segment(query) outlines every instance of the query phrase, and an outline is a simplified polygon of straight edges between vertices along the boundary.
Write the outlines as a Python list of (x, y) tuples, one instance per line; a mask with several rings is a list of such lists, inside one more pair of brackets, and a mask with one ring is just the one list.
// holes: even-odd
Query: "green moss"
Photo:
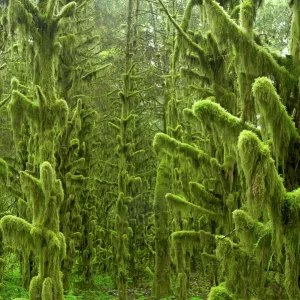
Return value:
[(221, 283), (221, 284), (217, 286), (212, 288), (208, 296), (208, 300), (230, 300), (234, 299), (230, 292), (227, 289), (224, 283)]
[(248, 213), (242, 210), (235, 210), (233, 213), (233, 219), (235, 224), (236, 234), (239, 237), (240, 241), (246, 248), (248, 253), (256, 253), (258, 260), (262, 262), (263, 265), (266, 265), (269, 258), (272, 254), (272, 228), (271, 223), (264, 224), (250, 217)]
[(297, 225), (300, 220), (300, 189), (298, 189), (291, 192), (287, 192), (285, 195), (285, 203), (286, 211), (285, 220), (286, 226), (291, 227), (297, 226)]
[(217, 219), (222, 216), (221, 215), (214, 212), (206, 209), (200, 206), (187, 201), (182, 197), (168, 193), (166, 194), (166, 198), (170, 203), (171, 207), (177, 210), (181, 211), (185, 213), (192, 211), (197, 212), (201, 214), (205, 214), (209, 215), (212, 219)]
[[(244, 123), (241, 119), (236, 117), (229, 113), (217, 103), (207, 100), (197, 101), (193, 106), (193, 112), (195, 116), (199, 119), (204, 126), (205, 130), (210, 136), (210, 138), (215, 145), (221, 147), (224, 151), (222, 156), (226, 156), (225, 157), (225, 160), (227, 155), (232, 155), (236, 156), (236, 145), (238, 137), (240, 133), (243, 129), (247, 129), (256, 132), (257, 130), (255, 127), (248, 123)], [(216, 156), (217, 159), (220, 160), (224, 159), (220, 156)], [(211, 163), (213, 162), (211, 159)]]
[(198, 232), (182, 230), (183, 231), (172, 232), (172, 247), (175, 254), (174, 262), (176, 266), (177, 272), (177, 290), (176, 295), (178, 299), (183, 300), (187, 300), (187, 294), (189, 282), (188, 282), (190, 270), (189, 269), (189, 260), (192, 254), (194, 249), (200, 244), (200, 240), (201, 234)]
[(247, 201), (250, 213), (251, 216), (259, 220), (262, 216), (266, 217), (266, 212), (272, 221), (273, 231), (273, 244), (277, 252), (279, 258), (281, 253), (283, 235), (282, 222), (283, 222), (282, 211), (284, 204), (285, 189), (283, 185), (282, 180), (279, 176), (275, 167), (273, 159), (270, 157), (270, 153), (268, 147), (262, 143), (254, 133), (247, 131), (243, 131), (239, 137), (238, 148), (241, 161), (241, 167), (245, 175), (247, 190)]
[(54, 108), (55, 114), (57, 114), (58, 124), (60, 132), (63, 132), (67, 125), (68, 117), (69, 113), (69, 109), (66, 101), (64, 100), (56, 100)]
[(165, 155), (158, 168), (154, 196), (154, 204), (155, 226), (155, 268), (153, 285), (152, 294), (158, 299), (169, 296), (171, 291), (170, 278), (171, 267), (169, 237), (169, 208), (168, 203), (165, 198), (165, 195), (171, 190), (171, 182), (168, 158)]
[(173, 232), (171, 236), (172, 237), (172, 241), (173, 243), (177, 243), (181, 245), (184, 245), (184, 248), (187, 249), (192, 250), (193, 247), (198, 245), (199, 243), (200, 245), (201, 237), (201, 232), (183, 230), (181, 231)]
[(72, 1), (74, 2), (70, 2), (62, 7), (59, 13), (55, 18), (57, 21), (63, 18), (68, 18), (74, 16), (76, 7), (76, 2)]
[(292, 6), (293, 14), (291, 30), (291, 35), (290, 44), (291, 54), (296, 66), (299, 63), (300, 59), (300, 45), (298, 37), (299, 37), (300, 33), (300, 16), (299, 12), (300, 12), (299, 6), (299, 2), (297, 1), (289, 1)]
[[(253, 92), (255, 100), (256, 108), (257, 112), (263, 120), (262, 124), (268, 128), (263, 129), (271, 134), (273, 149), (277, 161), (277, 163), (279, 159), (283, 162), (288, 153), (288, 150), (299, 138), (295, 125), (291, 118), (287, 113), (285, 106), (281, 102), (271, 81), (265, 77), (255, 79), (255, 83), (253, 85)], [(265, 142), (270, 137), (264, 136)]]
[(40, 181), (36, 179), (36, 178), (25, 172), (21, 172), (20, 175), (20, 180), (23, 191), (27, 198), (30, 199), (32, 205), (33, 221), (32, 219), (33, 224), (41, 224), (42, 222), (42, 212), (44, 211), (45, 207), (45, 198)]
[[(187, 32), (189, 25), (189, 24), (191, 17), (192, 11), (194, 6), (199, 4), (198, 2), (194, 0), (190, 0), (187, 4), (186, 9), (185, 7), (184, 13), (180, 27), (182, 32)], [(182, 50), (182, 47), (181, 47), (184, 42), (184, 39), (182, 42), (182, 37), (180, 33), (178, 33), (176, 39), (176, 43), (174, 48), (173, 57), (173, 66), (175, 66), (175, 65), (178, 60), (179, 51)]]
[(8, 181), (8, 166), (5, 160), (4, 160), (0, 158), (0, 178), (1, 178), (3, 183), (6, 184)]
[(188, 293), (187, 290), (188, 281), (187, 274), (185, 273), (179, 273), (177, 277), (177, 294), (178, 300), (186, 300), (187, 298)]
[(34, 276), (36, 277), (33, 277), (30, 283), (29, 292), (29, 296), (30, 294), (29, 300), (34, 300), (39, 297), (40, 297), (42, 289), (42, 281), (40, 277), (38, 276)]
[(295, 299), (299, 297), (298, 279), (300, 275), (300, 271), (298, 263), (300, 256), (299, 248), (300, 236), (298, 229), (300, 225), (300, 188), (291, 192), (287, 192), (285, 196), (284, 225), (285, 244), (286, 254), (285, 266), (284, 283), (287, 293), (290, 299)]
[(252, 255), (247, 253), (241, 246), (231, 241), (230, 239), (223, 236), (216, 236), (217, 245), (216, 254), (217, 259), (220, 261), (222, 274), (221, 279), (225, 279), (227, 289), (238, 298), (242, 298), (246, 295), (250, 295), (249, 291), (252, 289), (258, 290), (264, 286), (263, 275), (259, 264), (256, 260)]
[[(240, 71), (252, 76), (261, 76), (271, 74), (275, 77), (276, 81), (280, 83), (282, 87), (281, 93), (280, 93), (285, 103), (292, 89), (295, 84), (296, 80), (286, 69), (286, 68), (279, 65), (270, 53), (268, 53), (265, 49), (258, 45), (250, 38), (243, 28), (239, 26), (230, 18), (222, 7), (215, 0), (206, 0), (205, 3), (206, 10), (208, 14), (208, 19), (213, 32), (218, 37), (218, 42), (223, 44), (228, 42), (228, 40), (233, 43), (237, 53), (238, 61), (238, 66)], [(247, 26), (251, 25), (254, 16), (252, 8), (255, 3), (251, 1), (252, 5), (248, 0), (243, 2), (245, 6), (244, 12), (246, 13), (243, 17), (248, 25)], [(249, 99), (240, 99), (243, 101), (249, 101)]]
[[(34, 3), (29, 0), (11, 1), (8, 8), (9, 24), (12, 36), (17, 36), (25, 47), (28, 62), (32, 63), (32, 69), (28, 71), (28, 76), (33, 75), (33, 88), (29, 89), (16, 80), (12, 80), (12, 97), (10, 105), (15, 144), (18, 148), (21, 158), (28, 169), (20, 173), (20, 181), (22, 190), (25, 196), (24, 200), (19, 201), (23, 205), (22, 213), (26, 213), (28, 218), (32, 217), (32, 223), (25, 223), (19, 220), (10, 225), (19, 226), (18, 222), (30, 226), (30, 235), (23, 237), (28, 244), (27, 248), (31, 249), (38, 260), (38, 275), (32, 279), (30, 286), (30, 299), (62, 300), (63, 296), (60, 268), (62, 260), (66, 253), (65, 237), (59, 232), (59, 212), (60, 206), (64, 200), (63, 183), (55, 177), (56, 159), (61, 153), (57, 149), (57, 143), (63, 136), (72, 139), (76, 136), (81, 128), (81, 124), (78, 115), (68, 123), (69, 109), (66, 100), (57, 100), (56, 85), (56, 64), (60, 48), (58, 38), (61, 33), (61, 29), (64, 24), (62, 19), (74, 16), (76, 8), (76, 2), (71, 2), (64, 5), (60, 3), (57, 7), (57, 0), (42, 0)], [(28, 143), (24, 143), (25, 135), (21, 128), (28, 125), (29, 132), (32, 136)], [(81, 101), (78, 101), (75, 112), (81, 114)], [(2, 229), (7, 230), (8, 221), (4, 219)], [(72, 172), (71, 177), (75, 175), (75, 170), (70, 168)], [(71, 36), (68, 42), (74, 41)], [(73, 153), (77, 151), (79, 147), (75, 148)], [(69, 151), (68, 146), (64, 150)], [(21, 16), (22, 22), (18, 21)], [(29, 39), (33, 42), (27, 43)], [(67, 132), (68, 127), (72, 129)], [(31, 210), (30, 214), (26, 211)], [(20, 91), (24, 91), (23, 95)]]
[(181, 154), (188, 158), (192, 159), (192, 160), (196, 166), (200, 165), (201, 169), (205, 172), (209, 172), (210, 162), (209, 157), (206, 153), (201, 150), (194, 147), (186, 143), (182, 143), (175, 139), (170, 137), (163, 133), (159, 133), (155, 135), (153, 143), (154, 150), (158, 153), (165, 153), (171, 156)]
[(36, 122), (39, 115), (38, 112), (38, 105), (30, 100), (18, 91), (14, 90), (12, 93), (12, 98), (9, 107), (12, 120), (12, 124), (14, 136), (14, 139), (17, 146), (18, 144), (21, 139), (21, 130), (22, 124), (26, 121), (32, 120)]
[(240, 8), (240, 12), (241, 26), (245, 28), (247, 32), (247, 33), (251, 35), (252, 31), (256, 16), (256, 0), (247, 0), (243, 1)]
[[(204, 50), (187, 35), (181, 27), (181, 26), (178, 25), (174, 19), (170, 14), (163, 2), (160, 0), (159, 1), (160, 3), (167, 15), (170, 20), (180, 34), (180, 35), (194, 52), (196, 52), (200, 57), (204, 57), (205, 55), (205, 54)], [(190, 2), (190, 6), (191, 5), (194, 3)], [(187, 17), (185, 17), (188, 18), (188, 14), (187, 13)], [(187, 18), (186, 20), (185, 22), (187, 21)], [(184, 26), (185, 24), (184, 22)]]
[(44, 279), (42, 287), (42, 300), (52, 300), (53, 298), (53, 291), (52, 280), (49, 276), (48, 278)]
[(26, 250), (33, 251), (38, 245), (34, 242), (36, 242), (31, 235), (31, 231), (33, 227), (30, 223), (20, 218), (13, 216), (4, 216), (0, 221), (1, 231), (2, 229), (3, 241), (4, 243), (20, 251), (23, 251), (23, 249), (28, 249)]
[(207, 207), (207, 206), (211, 208), (213, 207), (217, 208), (223, 205), (223, 201), (219, 198), (215, 197), (213, 194), (206, 190), (206, 189), (203, 185), (196, 182), (189, 182), (190, 189), (192, 194), (193, 195), (195, 200), (205, 207)]

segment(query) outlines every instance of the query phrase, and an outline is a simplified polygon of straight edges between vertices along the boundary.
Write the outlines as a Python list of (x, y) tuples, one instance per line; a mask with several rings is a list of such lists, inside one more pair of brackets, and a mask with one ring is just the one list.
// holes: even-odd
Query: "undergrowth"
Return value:
[[(109, 276), (101, 275), (95, 277), (93, 290), (85, 290), (80, 287), (80, 282), (82, 282), (82, 277), (75, 274), (73, 274), (70, 290), (65, 296), (64, 300), (117, 300), (118, 298), (117, 293), (112, 280)], [(29, 299), (28, 291), (20, 286), (21, 277), (20, 270), (20, 266), (18, 262), (17, 256), (13, 254), (5, 255), (4, 279), (3, 283), (0, 287), (0, 300), (12, 300), (17, 298), (26, 300)], [(128, 288), (128, 300), (152, 300), (150, 287), (137, 288)], [(202, 298), (192, 297), (188, 300), (203, 300)], [(167, 299), (160, 299), (163, 300), (169, 300), (176, 299), (173, 295)]]

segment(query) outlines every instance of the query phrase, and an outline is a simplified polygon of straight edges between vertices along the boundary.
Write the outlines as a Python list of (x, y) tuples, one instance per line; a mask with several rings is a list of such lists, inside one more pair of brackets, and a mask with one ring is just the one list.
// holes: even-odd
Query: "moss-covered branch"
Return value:
[(268, 147), (260, 141), (258, 137), (253, 133), (248, 131), (244, 131), (239, 135), (238, 148), (241, 161), (241, 168), (245, 174), (247, 191), (247, 201), (250, 213), (252, 217), (258, 220), (262, 217), (265, 217), (269, 216), (272, 222), (273, 232), (273, 242), (278, 255), (279, 257), (281, 255), (281, 251), (283, 238), (283, 221), (282, 210), (284, 206), (284, 201), (285, 189), (282, 180), (278, 174), (273, 160), (270, 156), (270, 153)]
[[(235, 210), (233, 213), (233, 217), (236, 229), (236, 233), (240, 240), (244, 245), (249, 253), (252, 253), (256, 248), (260, 254), (262, 254), (266, 257), (262, 257), (259, 259), (267, 258), (267, 260), (270, 256), (272, 235), (272, 229), (270, 223), (264, 224), (252, 218), (246, 211), (242, 210)], [(264, 252), (259, 250), (264, 249)]]
[[(277, 160), (279, 159), (284, 160), (288, 153), (289, 147), (299, 139), (298, 133), (294, 123), (291, 118), (288, 114), (284, 105), (282, 104), (278, 95), (276, 92), (275, 88), (269, 79), (265, 77), (262, 77), (255, 80), (253, 87), (253, 92), (255, 100), (256, 108), (257, 112), (263, 120), (262, 125), (265, 125), (269, 128), (261, 128), (265, 131), (269, 131), (271, 135), (274, 153)], [(269, 137), (268, 136), (264, 136), (266, 142)]]
[(209, 207), (219, 207), (223, 205), (223, 201), (215, 196), (210, 192), (206, 190), (206, 189), (203, 185), (196, 182), (189, 182), (190, 190), (195, 199), (200, 202), (203, 206), (209, 205)]
[(167, 195), (166, 193), (166, 198), (170, 203), (171, 207), (181, 211), (184, 212), (191, 211), (195, 211), (202, 214), (206, 214), (210, 216), (213, 219), (217, 219), (221, 217), (221, 215), (217, 213), (204, 208), (198, 205), (192, 203), (184, 199), (183, 197), (168, 193)]
[[(233, 242), (228, 238), (224, 238), (216, 235), (217, 246), (216, 253), (217, 258), (221, 263), (221, 269), (224, 273), (225, 277), (226, 286), (230, 292), (234, 293), (235, 297), (242, 298), (249, 293), (249, 289), (253, 289), (257, 290), (262, 287), (264, 283), (263, 279), (263, 275), (261, 271), (260, 266), (254, 258), (254, 257), (250, 255), (239, 245)], [(239, 284), (235, 283), (239, 282)]]
[(162, 152), (167, 154), (171, 156), (181, 154), (189, 158), (198, 163), (202, 163), (207, 164), (210, 162), (209, 157), (206, 153), (201, 150), (194, 147), (188, 144), (179, 142), (179, 141), (163, 133), (159, 133), (155, 135), (153, 143), (154, 150), (158, 153)]
[[(33, 227), (30, 223), (20, 218), (13, 216), (4, 216), (0, 221), (0, 226), (2, 231), (4, 243), (20, 251), (27, 249), (27, 251), (33, 251), (36, 246), (36, 241), (31, 234)], [(42, 237), (40, 235), (39, 239)]]
[[(161, 0), (159, 0), (160, 3), (163, 9), (172, 23), (178, 31), (179, 33), (184, 39), (188, 44), (192, 50), (193, 50), (201, 56), (201, 57), (205, 55), (205, 53), (203, 49), (197, 44), (185, 33), (184, 29), (186, 28), (186, 24), (184, 22), (182, 27), (176, 22), (164, 4)], [(196, 1), (191, 1), (190, 4), (191, 5)], [(186, 18), (188, 17), (187, 15)], [(185, 21), (186, 23), (186, 20)]]
[(239, 66), (240, 70), (247, 70), (247, 73), (258, 76), (266, 75), (271, 73), (282, 86), (282, 95), (284, 102), (285, 102), (292, 87), (296, 83), (296, 79), (285, 67), (278, 65), (273, 56), (262, 47), (255, 43), (254, 40), (250, 39), (246, 32), (231, 19), (230, 18), (222, 7), (214, 0), (205, 0), (204, 2), (210, 23), (214, 33), (218, 38), (219, 42), (230, 41), (233, 43), (237, 51), (237, 55), (239, 56)]
[(250, 124), (244, 122), (239, 118), (236, 117), (229, 113), (217, 103), (207, 100), (197, 101), (193, 106), (193, 112), (196, 117), (207, 127), (211, 128), (212, 132), (215, 136), (214, 137), (215, 141), (221, 141), (231, 147), (235, 148), (236, 143), (239, 135), (241, 131), (245, 129), (257, 132), (256, 128)]

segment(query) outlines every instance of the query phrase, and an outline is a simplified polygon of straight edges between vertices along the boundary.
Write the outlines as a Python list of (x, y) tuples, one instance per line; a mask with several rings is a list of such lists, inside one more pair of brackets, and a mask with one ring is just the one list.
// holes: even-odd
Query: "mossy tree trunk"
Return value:
[(154, 196), (154, 204), (155, 226), (156, 229), (155, 234), (155, 268), (152, 292), (156, 299), (164, 298), (169, 296), (171, 292), (171, 285), (170, 281), (171, 271), (170, 248), (170, 232), (169, 225), (170, 221), (169, 210), (169, 206), (165, 196), (171, 190), (171, 183), (170, 170), (168, 166), (169, 162), (166, 155), (161, 161), (157, 171), (156, 184)]

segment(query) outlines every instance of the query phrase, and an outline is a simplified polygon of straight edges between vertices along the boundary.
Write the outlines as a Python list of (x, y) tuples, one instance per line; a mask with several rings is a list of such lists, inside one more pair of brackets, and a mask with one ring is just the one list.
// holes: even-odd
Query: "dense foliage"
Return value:
[(300, 63), (300, 1), (258, 0), (149, 0), (73, 0), (7, 0), (0, 4), (1, 23), (0, 90), (0, 299), (59, 300), (66, 299), (176, 299), (180, 300), (269, 299), (300, 299), (300, 174), (298, 167), (300, 156), (300, 93), (299, 89)]

